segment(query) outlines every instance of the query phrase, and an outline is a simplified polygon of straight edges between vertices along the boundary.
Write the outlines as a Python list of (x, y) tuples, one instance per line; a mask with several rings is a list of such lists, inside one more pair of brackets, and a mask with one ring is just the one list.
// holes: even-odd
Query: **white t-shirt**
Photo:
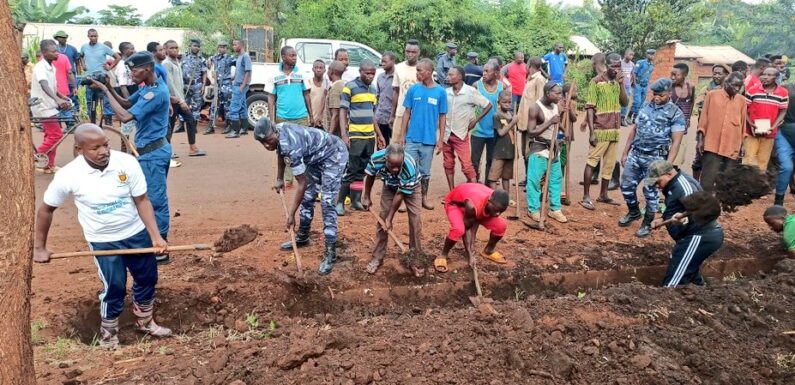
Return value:
[(395, 115), (397, 117), (403, 116), (405, 109), (403, 106), (405, 95), (410, 87), (416, 83), (417, 83), (416, 73), (417, 71), (416, 66), (409, 66), (405, 61), (396, 65), (395, 68), (392, 87), (399, 87), (399, 94), (397, 107)]
[(126, 65), (126, 61), (121, 58), (114, 69), (114, 73), (116, 77), (118, 86), (128, 86), (133, 85), (130, 70)]
[(133, 156), (111, 149), (109, 165), (102, 171), (91, 167), (81, 155), (77, 157), (66, 165), (57, 173), (45, 192), (42, 202), (53, 207), (60, 207), (69, 195), (73, 194), (78, 213), (78, 219), (83, 230), (85, 239), (89, 242), (113, 242), (127, 239), (146, 228), (139, 215), (133, 199), (146, 193), (147, 187), (144, 175), (138, 162)]
[(40, 84), (40, 80), (46, 80), (50, 89), (52, 94), (56, 96), (57, 88), (57, 82), (55, 68), (49, 63), (43, 59), (34, 66), (31, 84), (30, 93), (31, 98), (38, 98), (40, 103), (31, 107), (32, 117), (39, 118), (43, 118), (52, 117), (58, 114), (58, 105), (56, 101), (45, 93)]

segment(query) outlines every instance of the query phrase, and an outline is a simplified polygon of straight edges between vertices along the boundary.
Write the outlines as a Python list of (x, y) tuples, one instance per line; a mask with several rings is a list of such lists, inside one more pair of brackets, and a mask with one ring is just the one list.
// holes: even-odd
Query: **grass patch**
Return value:
[(42, 319), (31, 321), (31, 343), (34, 345), (40, 345), (44, 343), (43, 339), (40, 334), (40, 331), (48, 327), (47, 321)]

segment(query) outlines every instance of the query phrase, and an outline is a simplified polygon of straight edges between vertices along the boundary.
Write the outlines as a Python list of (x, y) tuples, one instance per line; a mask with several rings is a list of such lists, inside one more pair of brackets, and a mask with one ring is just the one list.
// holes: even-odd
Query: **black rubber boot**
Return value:
[(230, 120), (226, 120), (225, 123), (224, 130), (223, 128), (222, 134), (225, 135), (231, 132), (232, 130)]
[(239, 121), (240, 125), (239, 135), (248, 135), (248, 132), (249, 122), (247, 118)]
[(351, 200), (350, 208), (353, 210), (361, 211), (365, 210), (362, 204), (361, 205), (361, 200), (362, 192), (360, 191), (355, 191), (351, 190), (350, 194)]
[(653, 215), (650, 219), (647, 215), (643, 221), (640, 227), (637, 231), (635, 235), (639, 238), (644, 238), (650, 235), (652, 231), (651, 224), (653, 220)]
[[(309, 228), (304, 229), (300, 228), (296, 234), (296, 246), (300, 248), (309, 245)], [(283, 242), (280, 246), (280, 250), (285, 251), (292, 251), (292, 244), (290, 240), (287, 241)]]
[(777, 194), (776, 192), (774, 200), (774, 205), (783, 206), (785, 193)]
[(345, 198), (350, 195), (350, 184), (343, 184), (338, 195), (336, 207), (335, 207), (338, 216), (345, 216), (346, 213), (344, 207)]
[(321, 275), (327, 275), (331, 273), (334, 266), (337, 260), (336, 247), (334, 243), (326, 242), (325, 246), (325, 250), (322, 261), (317, 272)]
[(229, 133), (226, 136), (226, 138), (239, 138), (239, 136), (238, 132), (240, 129), (240, 121), (234, 120), (230, 123), (231, 128)]
[(614, 169), (612, 175), (611, 179), (608, 185), (608, 190), (610, 191), (617, 190), (620, 186), (620, 163), (616, 161)]
[(631, 207), (628, 213), (624, 216), (619, 219), (618, 223), (620, 227), (627, 227), (633, 222), (641, 218), (642, 214), (639, 207)]

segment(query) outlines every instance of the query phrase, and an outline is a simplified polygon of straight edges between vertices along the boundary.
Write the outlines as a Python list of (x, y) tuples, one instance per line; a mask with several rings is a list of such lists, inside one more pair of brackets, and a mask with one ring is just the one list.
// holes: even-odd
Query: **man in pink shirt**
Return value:
[[(57, 91), (61, 94), (71, 98), (70, 85), (72, 86), (71, 89), (76, 89), (76, 84), (71, 64), (68, 57), (62, 53), (58, 53), (58, 58), (51, 63), (55, 70), (57, 85)], [(74, 126), (73, 108), (59, 111), (59, 117), (62, 121), (66, 121), (68, 127)]]
[(521, 100), (524, 89), (525, 82), (527, 81), (527, 67), (524, 61), (524, 53), (520, 51), (516, 51), (514, 54), (514, 61), (503, 69), (503, 73), (508, 79), (511, 86), (512, 100), (512, 107), (514, 110)]

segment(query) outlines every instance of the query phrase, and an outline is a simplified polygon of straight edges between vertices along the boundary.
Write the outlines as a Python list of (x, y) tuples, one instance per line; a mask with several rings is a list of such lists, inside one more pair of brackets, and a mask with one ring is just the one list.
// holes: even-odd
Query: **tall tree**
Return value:
[(21, 30), (15, 30), (9, 2), (0, 1), (0, 51), (8, 53), (0, 56), (0, 69), (6, 76), (0, 77), (0, 100), (5, 100), (0, 105), (0, 152), (5, 158), (0, 164), (0, 180), (4, 181), (0, 186), (0, 288), (0, 370), (0, 384), (32, 385), (36, 382), (31, 344), (30, 308), (33, 230), (34, 218), (33, 169), (32, 145), (23, 71), (17, 54), (21, 49)]
[(12, 7), (14, 17), (15, 21), (25, 23), (32, 22), (65, 23), (74, 17), (89, 11), (86, 8), (81, 6), (72, 8), (69, 7), (69, 0), (57, 0), (53, 3), (49, 3), (45, 0), (12, 0), (9, 2), (4, 2)]
[(707, 12), (701, 0), (598, 0), (603, 16), (599, 23), (611, 33), (611, 38), (606, 45), (611, 50), (623, 51), (628, 48), (632, 48), (639, 52), (648, 48), (657, 48), (667, 41), (675, 39), (687, 40), (693, 32), (695, 26), (706, 16)]
[(141, 17), (136, 7), (132, 6), (109, 5), (107, 9), (100, 10), (98, 13), (99, 17), (96, 19), (100, 24), (109, 25), (139, 26), (143, 24)]

